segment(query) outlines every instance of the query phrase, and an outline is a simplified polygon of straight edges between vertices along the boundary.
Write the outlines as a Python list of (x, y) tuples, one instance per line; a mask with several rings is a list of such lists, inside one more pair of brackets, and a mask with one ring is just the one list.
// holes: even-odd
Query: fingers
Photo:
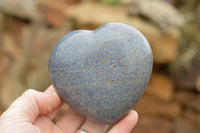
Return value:
[(25, 121), (32, 122), (34, 122), (37, 116), (38, 117), (40, 115), (44, 115), (49, 113), (53, 111), (61, 105), (62, 101), (58, 95), (55, 91), (55, 89), (51, 86), (50, 86), (45, 93), (40, 92), (33, 90), (30, 89), (24, 92), (18, 99), (14, 101), (5, 113), (6, 115), (13, 116), (18, 116)]
[(35, 129), (37, 129), (37, 132), (46, 133), (65, 133), (64, 131), (54, 125), (53, 122), (46, 117), (45, 116), (41, 116), (39, 117), (38, 117), (34, 123)]
[(96, 122), (89, 119), (88, 118), (80, 128), (81, 129), (83, 129), (89, 132), (90, 133), (104, 133), (106, 130), (107, 129), (107, 125)]
[[(73, 133), (77, 131), (79, 129), (83, 129), (91, 133), (104, 133), (106, 130), (108, 126), (104, 124), (99, 123), (85, 118), (71, 109), (68, 109), (67, 111), (56, 124), (56, 126), (57, 126), (64, 131), (71, 133)], [(126, 117), (114, 125), (112, 128), (109, 132), (110, 133), (127, 133), (131, 132), (131, 131), (136, 124), (136, 123), (138, 119), (138, 115), (136, 111), (131, 110)]]
[[(51, 112), (45, 116), (51, 120), (56, 116), (60, 109), (63, 103), (63, 101), (58, 108), (52, 112)], [(55, 89), (52, 84), (50, 87), (46, 89), (44, 93), (53, 93), (57, 91)]]
[(56, 92), (55, 87), (54, 89), (53, 85), (51, 85), (43, 92), (46, 93), (52, 93)]
[(131, 131), (136, 124), (138, 119), (138, 115), (136, 111), (131, 110), (126, 117), (114, 125), (112, 128), (109, 132), (110, 133), (127, 133), (131, 132)]
[(51, 120), (53, 120), (60, 110), (63, 104), (61, 104), (57, 109), (50, 113), (45, 116)]
[(82, 124), (85, 120), (85, 117), (82, 116), (76, 112), (71, 109), (68, 109), (64, 115), (57, 121), (56, 126), (57, 126), (62, 129), (62, 130), (67, 132), (70, 133), (75, 133), (75, 132)]

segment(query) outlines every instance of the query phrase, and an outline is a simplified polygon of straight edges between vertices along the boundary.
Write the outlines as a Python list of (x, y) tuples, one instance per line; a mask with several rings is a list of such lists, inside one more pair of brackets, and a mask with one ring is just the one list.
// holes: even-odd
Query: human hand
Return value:
[[(19, 133), (75, 133), (78, 129), (82, 129), (86, 130), (90, 133), (102, 133), (106, 131), (108, 125), (103, 124), (92, 121), (82, 116), (71, 109), (68, 109), (60, 119), (55, 123), (52, 122), (52, 120), (56, 115), (59, 111), (63, 103), (53, 87), (54, 86), (50, 86), (45, 92), (40, 92), (33, 90), (28, 90), (23, 93), (20, 97), (15, 100), (5, 112), (1, 115), (0, 120), (0, 132), (3, 133), (14, 133), (12, 132)], [(129, 133), (135, 125), (137, 121), (138, 117), (137, 113), (131, 110), (126, 117), (114, 125), (108, 133)]]

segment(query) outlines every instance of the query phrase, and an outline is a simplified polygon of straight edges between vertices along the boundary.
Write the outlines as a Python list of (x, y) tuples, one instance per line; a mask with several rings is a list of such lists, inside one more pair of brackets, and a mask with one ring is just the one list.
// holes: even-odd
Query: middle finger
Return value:
[(65, 114), (57, 121), (56, 126), (57, 126), (62, 129), (62, 130), (70, 133), (74, 133), (84, 122), (86, 118), (82, 116), (81, 115), (70, 108), (69, 108)]

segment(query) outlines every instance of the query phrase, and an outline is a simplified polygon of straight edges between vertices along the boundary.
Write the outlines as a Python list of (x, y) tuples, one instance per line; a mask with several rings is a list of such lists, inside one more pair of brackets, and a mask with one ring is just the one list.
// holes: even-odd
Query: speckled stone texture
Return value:
[(131, 110), (141, 97), (148, 83), (152, 71), (153, 59), (152, 52), (149, 43), (139, 31), (128, 25), (120, 23), (108, 23), (93, 31), (81, 30), (74, 31), (64, 36), (55, 47), (49, 59), (49, 70), (51, 79), (54, 87), (56, 88), (57, 92), (66, 103), (73, 109), (89, 119), (100, 122), (100, 123), (113, 124), (121, 119)]

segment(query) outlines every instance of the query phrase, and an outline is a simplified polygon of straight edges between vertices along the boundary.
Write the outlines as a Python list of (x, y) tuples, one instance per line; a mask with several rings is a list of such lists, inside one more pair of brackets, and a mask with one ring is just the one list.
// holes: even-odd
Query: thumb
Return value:
[(16, 117), (16, 115), (18, 119), (21, 119), (27, 122), (27, 121), (32, 123), (33, 122), (34, 122), (36, 118), (40, 115), (44, 115), (49, 113), (53, 111), (61, 105), (62, 101), (58, 95), (52, 85), (44, 92), (39, 92), (35, 90), (30, 89), (26, 91), (10, 105), (10, 106), (2, 115), (2, 117)]

